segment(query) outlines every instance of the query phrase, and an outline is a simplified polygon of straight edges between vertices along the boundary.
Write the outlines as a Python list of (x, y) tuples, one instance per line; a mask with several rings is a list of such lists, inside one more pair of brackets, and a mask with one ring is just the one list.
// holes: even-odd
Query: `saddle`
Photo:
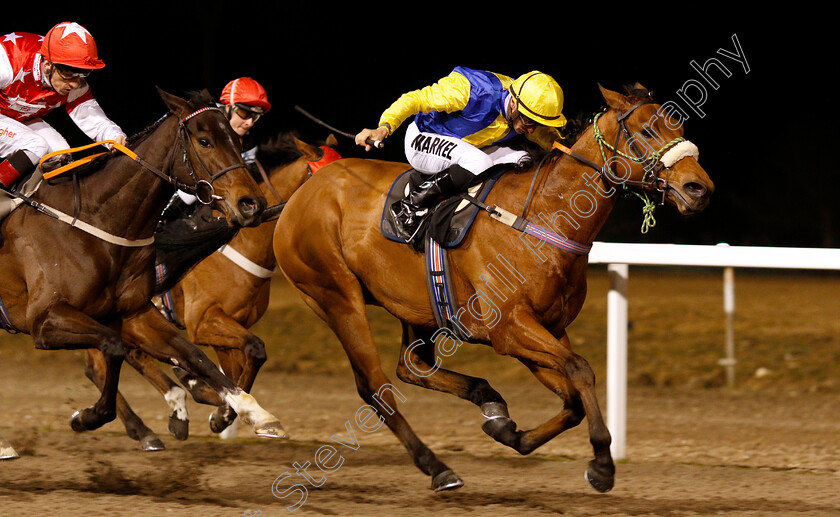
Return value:
[[(480, 207), (457, 194), (441, 202), (426, 215), (420, 225), (418, 236), (411, 244), (415, 251), (424, 251), (426, 237), (430, 237), (445, 248), (457, 248), (467, 234), (479, 211)], [(402, 174), (393, 182), (385, 201), (380, 226), (383, 236), (395, 242), (406, 243), (398, 234), (394, 221), (389, 209), (392, 204), (405, 197), (409, 191), (427, 179), (424, 175), (413, 168)], [(493, 166), (479, 177), (480, 181), (469, 188), (465, 194), (477, 201), (483, 202), (500, 176), (511, 169), (509, 165)]]
[[(12, 187), (6, 190), (17, 193), (25, 197), (30, 197), (37, 191), (41, 184), (43, 179), (43, 174), (41, 168), (36, 168), (33, 172), (17, 181)], [(0, 189), (0, 222), (25, 201), (19, 197), (13, 196)]]

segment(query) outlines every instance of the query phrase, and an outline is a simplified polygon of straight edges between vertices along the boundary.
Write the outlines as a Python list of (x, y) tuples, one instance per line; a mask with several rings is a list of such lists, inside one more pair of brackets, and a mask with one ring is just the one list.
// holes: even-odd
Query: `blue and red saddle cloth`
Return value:
[[(438, 327), (448, 329), (461, 339), (465, 338), (455, 321), (458, 311), (451, 287), (451, 274), (447, 250), (459, 247), (481, 210), (491, 212), (497, 207), (488, 207), (483, 203), (496, 182), (510, 168), (495, 168), (479, 183), (473, 186), (463, 195), (457, 195), (440, 203), (422, 223), (418, 236), (411, 244), (399, 237), (389, 208), (392, 204), (405, 196), (410, 188), (423, 180), (421, 173), (413, 169), (406, 171), (393, 182), (385, 201), (380, 222), (380, 231), (387, 239), (412, 246), (416, 251), (424, 253), (428, 289)], [(517, 230), (574, 254), (587, 254), (591, 247), (568, 239), (520, 217), (512, 217), (513, 221), (510, 225)]]

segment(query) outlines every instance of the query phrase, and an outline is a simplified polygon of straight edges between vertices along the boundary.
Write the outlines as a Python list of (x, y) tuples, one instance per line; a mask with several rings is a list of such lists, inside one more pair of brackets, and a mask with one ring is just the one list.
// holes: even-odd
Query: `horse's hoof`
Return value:
[(436, 492), (458, 489), (464, 485), (463, 481), (452, 469), (448, 469), (435, 476), (432, 480), (432, 489)]
[(163, 443), (156, 435), (152, 434), (147, 436), (140, 440), (141, 450), (145, 452), (151, 452), (165, 450), (165, 446)]
[(501, 418), (509, 419), (509, 415), (507, 405), (503, 402), (487, 402), (481, 405), (482, 416), (489, 420)]
[(171, 436), (180, 441), (186, 440), (189, 436), (189, 420), (182, 420), (176, 417), (176, 412), (173, 412), (169, 419), (168, 430)]
[(210, 429), (213, 433), (218, 434), (222, 432), (229, 427), (232, 421), (219, 416), (214, 412), (209, 415), (209, 425)]
[(608, 472), (600, 472), (594, 461), (591, 461), (589, 464), (584, 476), (587, 482), (596, 490), (602, 493), (607, 492), (613, 488), (614, 484), (614, 468), (608, 470)]
[(19, 458), (18, 453), (9, 445), (5, 446), (0, 446), (0, 460), (10, 460)]
[(79, 433), (84, 432), (88, 430), (85, 426), (82, 421), (82, 415), (80, 411), (75, 411), (71, 416), (70, 421), (70, 425), (72, 430)]
[(99, 415), (93, 407), (89, 407), (80, 411), (75, 411), (71, 416), (70, 421), (70, 425), (73, 430), (78, 433), (96, 430), (106, 423), (114, 420), (115, 416)]
[(483, 422), (481, 427), (484, 432), (493, 438), (498, 442), (518, 450), (517, 445), (518, 439), (518, 435), (516, 431), (517, 426), (515, 422), (509, 418), (500, 417), (498, 418), (488, 419)]
[(287, 439), (290, 437), (279, 422), (275, 421), (273, 422), (269, 422), (258, 427), (255, 427), (254, 431), (257, 436), (278, 439)]

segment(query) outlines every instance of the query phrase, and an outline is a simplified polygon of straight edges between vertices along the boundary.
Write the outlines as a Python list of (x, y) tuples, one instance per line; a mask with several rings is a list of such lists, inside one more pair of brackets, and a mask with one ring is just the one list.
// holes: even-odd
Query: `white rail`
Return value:
[(727, 315), (727, 358), (721, 362), (728, 368), (727, 376), (730, 381), (734, 378), (734, 341), (731, 330), (731, 315), (734, 310), (733, 268), (768, 268), (787, 269), (840, 270), (840, 249), (764, 247), (716, 245), (639, 244), (595, 242), (589, 255), (589, 262), (593, 264), (607, 264), (610, 280), (607, 315), (607, 425), (612, 436), (611, 452), (615, 460), (626, 459), (627, 360), (627, 328), (628, 320), (627, 285), (630, 265), (667, 266), (724, 267), (724, 309)]

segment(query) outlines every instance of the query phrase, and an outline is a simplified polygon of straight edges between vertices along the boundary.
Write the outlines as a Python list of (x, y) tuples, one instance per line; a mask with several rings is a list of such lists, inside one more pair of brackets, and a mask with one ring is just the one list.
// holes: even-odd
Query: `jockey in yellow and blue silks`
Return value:
[(406, 157), (414, 168), (431, 176), (410, 192), (407, 197), (391, 206), (391, 211), (402, 237), (409, 241), (413, 239), (423, 217), (435, 202), (459, 191), (491, 166), (502, 163), (518, 163), (527, 153), (505, 145), (515, 136), (522, 135), (547, 150), (560, 137), (558, 129), (567, 123), (563, 113), (563, 91), (551, 76), (538, 71), (532, 71), (515, 79), (495, 73), (458, 67), (434, 84), (402, 95), (381, 115), (378, 129), (364, 129), (356, 137), (356, 142), (369, 150), (368, 139), (381, 141), (388, 137), (410, 116), (415, 118), (407, 128), (404, 142)]

